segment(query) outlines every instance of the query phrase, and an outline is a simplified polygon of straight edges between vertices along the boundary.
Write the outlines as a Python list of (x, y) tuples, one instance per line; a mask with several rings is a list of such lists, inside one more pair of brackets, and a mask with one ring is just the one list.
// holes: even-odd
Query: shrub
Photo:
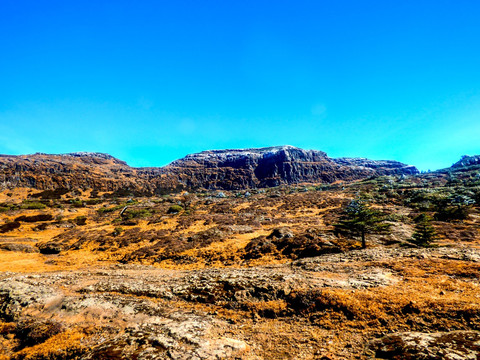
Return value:
[(320, 234), (315, 230), (311, 229), (302, 234), (294, 236), (288, 229), (282, 228), (275, 228), (270, 235), (266, 237), (262, 236), (252, 240), (246, 245), (244, 259), (256, 259), (268, 254), (275, 256), (281, 254), (293, 259), (311, 257), (317, 256), (329, 253), (337, 253), (342, 251), (341, 248), (322, 238)]
[(28, 195), (33, 198), (52, 199), (61, 199), (61, 197), (69, 192), (69, 190), (65, 188), (58, 188), (60, 189), (50, 190), (46, 190), (39, 193)]
[(114, 232), (111, 234), (114, 236), (118, 236), (124, 231), (122, 227), (115, 227)]
[(167, 214), (176, 214), (182, 211), (184, 209), (179, 205), (174, 205), (170, 206), (167, 212)]
[(414, 219), (415, 223), (416, 221), (415, 231), (412, 236), (412, 240), (416, 245), (421, 246), (427, 246), (431, 244), (435, 240), (436, 236), (436, 232), (434, 228), (431, 224), (431, 217), (425, 214), (421, 214)]
[(49, 214), (41, 214), (37, 215), (29, 216), (24, 215), (20, 216), (15, 219), (15, 221), (24, 222), (31, 222), (48, 221), (53, 220), (53, 216)]
[(121, 215), (123, 220), (127, 220), (137, 218), (141, 218), (148, 217), (152, 215), (152, 211), (149, 209), (126, 209)]
[(77, 198), (78, 199), (71, 200), (70, 202), (73, 207), (78, 208), (84, 207), (84, 205), (83, 201)]
[(18, 228), (21, 226), (20, 222), (16, 221), (12, 221), (14, 222), (9, 222), (4, 224), (0, 226), (0, 233), (4, 233)]
[(74, 219), (74, 223), (77, 225), (82, 226), (86, 224), (86, 218), (87, 220), (86, 216), (82, 215), (83, 216), (78, 216)]
[(124, 208), (124, 206), (122, 205), (118, 205), (109, 208), (105, 207), (99, 208), (97, 211), (97, 213), (101, 214), (108, 213), (119, 210)]
[(0, 212), (5, 212), (14, 210), (18, 210), (20, 207), (19, 205), (11, 203), (7, 203), (3, 202), (5, 203), (0, 203)]
[(21, 206), (22, 209), (45, 209), (47, 206), (45, 204), (38, 202), (24, 202)]
[(435, 220), (442, 221), (464, 220), (468, 218), (469, 212), (469, 208), (466, 206), (460, 206), (458, 207), (447, 207), (439, 210), (434, 216)]
[(94, 198), (92, 199), (88, 199), (83, 202), (87, 205), (96, 205), (102, 203), (103, 201), (102, 199)]
[(36, 345), (44, 342), (51, 337), (58, 334), (64, 330), (63, 326), (59, 323), (52, 320), (28, 320), (19, 322), (15, 330), (15, 334), (17, 338), (20, 342), (19, 347), (22, 348)]

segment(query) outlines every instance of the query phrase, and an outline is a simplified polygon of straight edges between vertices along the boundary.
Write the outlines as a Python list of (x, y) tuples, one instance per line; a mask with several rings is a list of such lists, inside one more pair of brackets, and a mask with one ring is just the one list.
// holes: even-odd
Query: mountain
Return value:
[(42, 190), (88, 188), (103, 191), (149, 195), (166, 193), (186, 189), (221, 189), (228, 190), (277, 186), (283, 184), (310, 183), (332, 183), (336, 181), (349, 181), (375, 176), (401, 174), (413, 175), (419, 173), (415, 167), (395, 161), (384, 160), (378, 161), (361, 158), (329, 158), (325, 152), (313, 150), (306, 150), (291, 146), (272, 147), (251, 149), (213, 150), (188, 155), (164, 167), (134, 168), (108, 154), (81, 152), (58, 155), (52, 155), (41, 153), (20, 156), (0, 155), (0, 186), (4, 188), (24, 186)]
[(307, 183), (317, 182), (330, 183), (340, 180), (344, 181), (355, 180), (373, 176), (399, 174), (415, 174), (419, 171), (413, 166), (406, 165), (395, 161), (376, 161), (359, 158), (329, 158), (325, 152), (313, 150), (305, 150), (291, 146), (280, 146), (254, 149), (214, 150), (189, 155), (182, 159), (173, 162), (164, 169), (171, 173), (177, 174), (183, 183), (188, 187), (198, 187), (232, 189), (278, 186), (282, 184)]

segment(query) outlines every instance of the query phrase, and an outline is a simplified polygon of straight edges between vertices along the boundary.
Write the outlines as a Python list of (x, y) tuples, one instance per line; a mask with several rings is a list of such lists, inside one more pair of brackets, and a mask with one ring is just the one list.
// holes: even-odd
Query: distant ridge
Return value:
[(219, 189), (228, 190), (269, 187), (285, 184), (310, 183), (331, 183), (337, 181), (348, 181), (383, 175), (413, 175), (418, 173), (417, 167), (390, 160), (371, 160), (363, 158), (329, 158), (325, 152), (316, 150), (306, 150), (289, 145), (260, 148), (217, 150), (210, 150), (188, 155), (163, 167), (135, 168), (128, 166), (125, 162), (105, 153), (87, 152), (78, 152), (62, 154), (5, 155), (0, 156), (0, 184), (2, 188), (23, 186), (44, 190), (48, 189), (67, 188), (93, 189), (101, 191), (150, 195), (190, 189)]
[(463, 155), (460, 160), (452, 165), (452, 168), (467, 167), (469, 166), (480, 165), (480, 155), (475, 155), (471, 156), (467, 155)]

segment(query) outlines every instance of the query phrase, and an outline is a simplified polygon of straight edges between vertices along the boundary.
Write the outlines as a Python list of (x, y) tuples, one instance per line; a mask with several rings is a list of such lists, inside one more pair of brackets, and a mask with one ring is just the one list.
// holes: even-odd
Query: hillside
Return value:
[(106, 154), (98, 153), (75, 153), (60, 155), (39, 154), (16, 156), (0, 155), (0, 184), (3, 188), (26, 187), (43, 190), (64, 189), (89, 189), (112, 192), (119, 194), (146, 195), (164, 194), (182, 190), (215, 189), (229, 190), (268, 187), (285, 184), (308, 183), (331, 183), (337, 181), (348, 181), (374, 176), (394, 174), (418, 174), (417, 168), (394, 161), (374, 161), (366, 159), (330, 158), (323, 152), (311, 150), (308, 151), (290, 146), (237, 150), (218, 150), (189, 155), (162, 168), (132, 168), (124, 162)]

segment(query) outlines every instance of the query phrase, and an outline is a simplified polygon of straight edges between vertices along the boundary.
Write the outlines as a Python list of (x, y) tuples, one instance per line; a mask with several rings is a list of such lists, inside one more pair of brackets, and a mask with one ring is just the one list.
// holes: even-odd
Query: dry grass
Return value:
[(52, 359), (62, 359), (75, 358), (83, 354), (87, 348), (86, 345), (86, 336), (83, 332), (73, 329), (56, 335), (50, 338), (43, 343), (22, 350), (15, 353), (11, 358), (11, 360), (29, 360)]

